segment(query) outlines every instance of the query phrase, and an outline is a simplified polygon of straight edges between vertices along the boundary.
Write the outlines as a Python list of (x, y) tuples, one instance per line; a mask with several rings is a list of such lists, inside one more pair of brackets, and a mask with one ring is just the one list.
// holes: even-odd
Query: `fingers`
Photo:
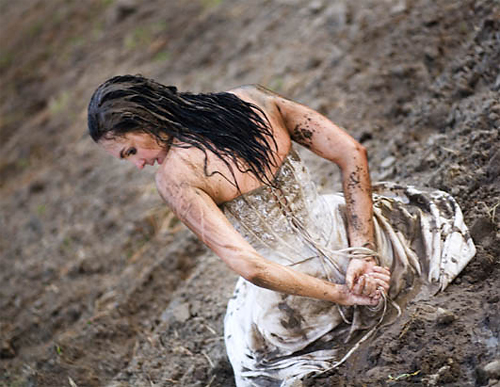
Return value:
[(378, 290), (382, 290), (386, 293), (388, 293), (390, 286), (391, 285), (387, 282), (379, 279), (374, 279), (374, 283), (376, 284), (376, 289)]
[(355, 295), (373, 297), (377, 296), (377, 291), (381, 290), (387, 293), (390, 287), (390, 276), (373, 273), (361, 275), (354, 285), (351, 290)]
[(352, 259), (349, 264), (346, 274), (346, 284), (349, 289), (353, 290), (355, 285), (359, 282), (359, 278), (364, 274), (373, 271), (371, 270), (374, 265), (361, 259)]
[(374, 278), (372, 278), (370, 274), (365, 274), (364, 277), (365, 279), (364, 284), (364, 288), (362, 292), (363, 295), (368, 296), (375, 296), (377, 289), (377, 285), (374, 280)]
[(354, 275), (352, 273), (348, 271), (346, 275), (346, 284), (349, 289), (353, 290), (354, 282)]
[(381, 288), (386, 294), (389, 290), (391, 274), (389, 269), (384, 267), (374, 265), (368, 269), (357, 261), (355, 262), (351, 262), (351, 266), (346, 273), (346, 284), (348, 288), (354, 295), (361, 296), (366, 296), (373, 297), (377, 295), (377, 290)]
[(379, 273), (373, 272), (368, 274), (370, 277), (371, 278), (385, 282), (388, 284), (389, 284), (391, 276), (384, 273)]
[(370, 305), (374, 306), (378, 305), (382, 298), (384, 290), (379, 287), (379, 288), (375, 290), (374, 294), (369, 296), (354, 296), (359, 298), (357, 304), (360, 305)]
[(391, 273), (389, 269), (389, 268), (378, 266), (373, 266), (372, 271), (372, 273), (375, 273), (388, 276), (390, 277)]
[[(363, 274), (365, 275), (360, 276), (354, 285), (352, 291), (355, 295), (364, 296), (374, 296), (376, 293), (377, 287), (379, 283), (375, 281), (375, 278), (371, 278), (371, 276), (367, 274)], [(384, 281), (376, 280), (382, 282)]]
[(381, 272), (385, 272), (389, 274), (390, 274), (390, 269), (386, 267), (378, 266), (373, 266), (372, 270), (375, 271)]
[(369, 273), (370, 277), (376, 280), (379, 285), (383, 286), (383, 288), (387, 291), (390, 284), (391, 274), (389, 269), (387, 268), (382, 267), (378, 266), (373, 267), (373, 271)]
[(360, 296), (353, 296), (353, 305), (361, 305), (376, 306), (380, 301), (380, 295), (376, 297)]
[(351, 289), (352, 293), (356, 295), (362, 295), (365, 285), (366, 278), (364, 275), (360, 277), (357, 280), (350, 289)]
[[(340, 303), (342, 305), (360, 305), (375, 306), (379, 304), (381, 300), (382, 296), (382, 290), (380, 289), (375, 290), (374, 295), (370, 296), (360, 294), (356, 294), (352, 291), (351, 291), (345, 286), (343, 290), (345, 297)], [(360, 286), (365, 284), (366, 278), (360, 277), (358, 283), (354, 284), (358, 291), (360, 290)]]

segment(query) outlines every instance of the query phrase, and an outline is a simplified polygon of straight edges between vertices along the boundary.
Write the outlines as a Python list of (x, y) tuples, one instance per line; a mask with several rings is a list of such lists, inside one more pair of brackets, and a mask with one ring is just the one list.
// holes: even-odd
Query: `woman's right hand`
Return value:
[(338, 300), (335, 302), (341, 305), (347, 306), (360, 305), (376, 306), (380, 301), (382, 297), (382, 290), (377, 290), (374, 294), (369, 296), (361, 295), (356, 294), (345, 285), (342, 285), (339, 290)]

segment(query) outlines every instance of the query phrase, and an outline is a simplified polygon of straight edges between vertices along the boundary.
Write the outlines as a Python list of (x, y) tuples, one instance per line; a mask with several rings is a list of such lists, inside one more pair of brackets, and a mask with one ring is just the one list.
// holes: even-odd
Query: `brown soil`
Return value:
[[(95, 86), (112, 75), (137, 72), (191, 91), (215, 91), (255, 82), (316, 108), (347, 129), (368, 148), (373, 180), (388, 180), (449, 191), (458, 199), (478, 249), (477, 256), (444, 293), (410, 302), (400, 319), (380, 331), (338, 370), (304, 381), (307, 386), (429, 385), (444, 386), (487, 386), (500, 382), (484, 366), (500, 358), (500, 226), (500, 4), (494, 0), (350, 0), (302, 2), (298, 0), (234, 0), (164, 1), (106, 0), (74, 1), (0, 0), (0, 141), (0, 386), (234, 386), (222, 339), (224, 308), (237, 277), (203, 247), (163, 205), (155, 189), (152, 170), (139, 172), (99, 151), (86, 134), (86, 105)], [(319, 186), (325, 190), (339, 189), (338, 168), (301, 150)]]

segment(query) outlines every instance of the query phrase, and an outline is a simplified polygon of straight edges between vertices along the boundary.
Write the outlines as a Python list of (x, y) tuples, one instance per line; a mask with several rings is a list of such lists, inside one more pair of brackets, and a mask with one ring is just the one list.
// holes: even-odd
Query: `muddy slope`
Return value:
[[(477, 256), (445, 293), (410, 303), (399, 321), (380, 330), (372, 342), (362, 347), (341, 369), (304, 382), (309, 386), (418, 385), (494, 385), (500, 377), (487, 367), (500, 358), (500, 272), (500, 6), (497, 1), (443, 0), (334, 1), (262, 0), (247, 2), (228, 0), (173, 1), (93, 0), (88, 2), (20, 0), (14, 2), (0, 1), (0, 257), (0, 386), (129, 386), (234, 386), (222, 339), (222, 318), (236, 278), (166, 210), (155, 190), (152, 171), (139, 172), (99, 152), (85, 134), (85, 107), (95, 86), (114, 74), (140, 73), (191, 91), (223, 90), (244, 83), (259, 83), (315, 108), (346, 128), (368, 148), (373, 180), (389, 180), (445, 190), (457, 197), (478, 248)], [(340, 188), (337, 168), (303, 152), (318, 185), (326, 191)]]

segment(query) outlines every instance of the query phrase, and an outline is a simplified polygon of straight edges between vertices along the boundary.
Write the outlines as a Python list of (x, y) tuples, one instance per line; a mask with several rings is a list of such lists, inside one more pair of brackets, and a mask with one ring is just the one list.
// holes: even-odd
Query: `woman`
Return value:
[[(232, 269), (241, 275), (225, 318), (225, 340), (238, 386), (286, 385), (311, 372), (318, 372), (335, 366), (359, 338), (358, 330), (376, 327), (386, 304), (386, 295), (393, 299), (421, 276), (428, 285), (438, 282), (443, 289), (474, 255), (474, 247), (462, 222), (460, 210), (452, 198), (442, 192), (426, 194), (411, 188), (387, 185), (378, 186), (374, 206), (365, 149), (343, 130), (315, 111), (259, 87), (247, 86), (216, 94), (188, 94), (138, 76), (113, 77), (98, 88), (90, 100), (88, 117), (90, 134), (98, 144), (113, 156), (131, 161), (140, 169), (147, 165), (159, 164), (156, 180), (159, 193), (177, 216)], [(342, 171), (343, 195), (318, 196), (291, 144), (297, 141), (317, 154), (337, 164)], [(342, 345), (345, 338), (354, 338), (350, 345)]]

